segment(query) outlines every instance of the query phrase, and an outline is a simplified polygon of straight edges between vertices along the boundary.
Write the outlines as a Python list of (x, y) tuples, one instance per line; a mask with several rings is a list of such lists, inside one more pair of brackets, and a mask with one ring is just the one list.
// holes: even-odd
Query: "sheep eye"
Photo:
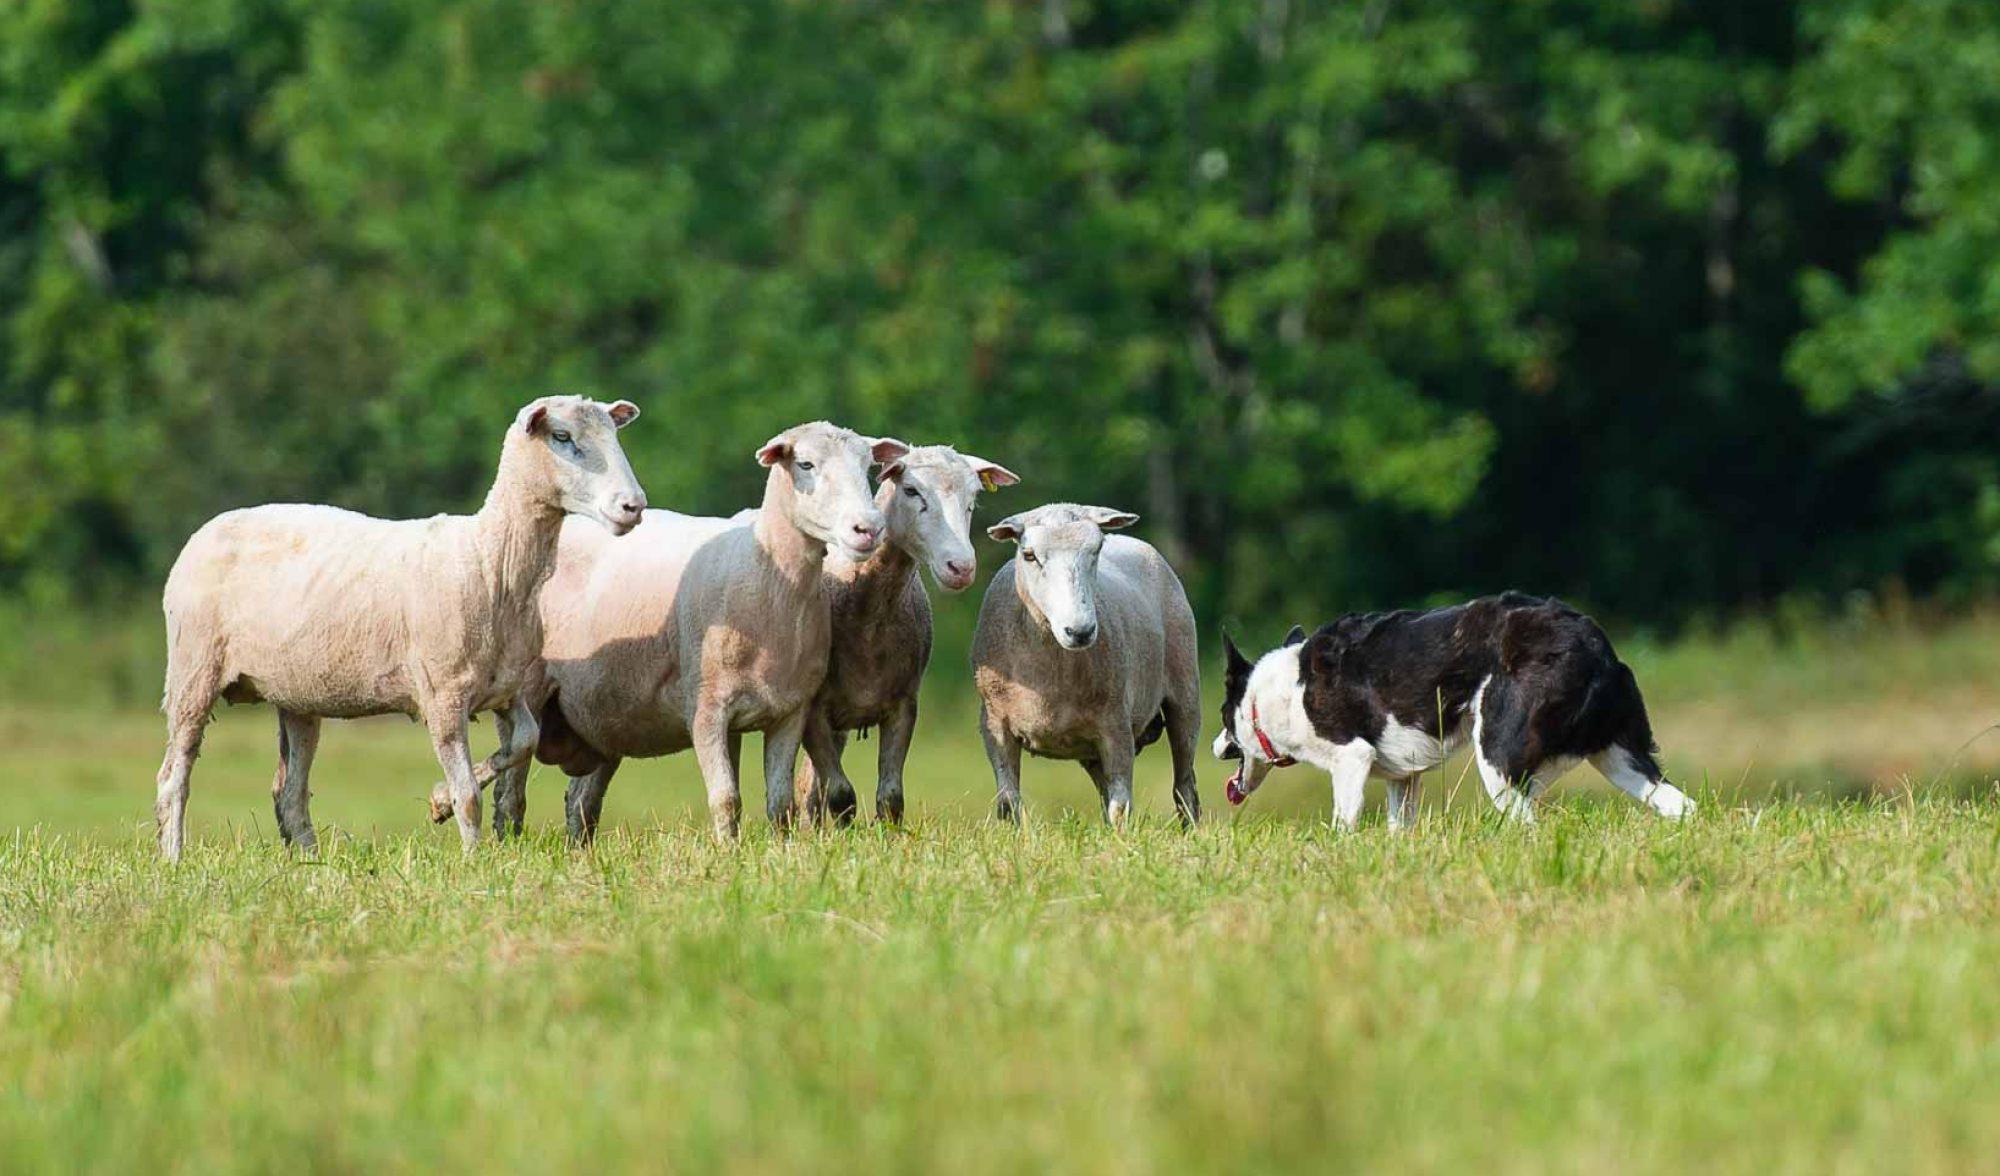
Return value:
[(801, 471), (812, 471), (815, 467), (815, 463), (807, 461), (797, 461), (796, 468)]
[(561, 430), (552, 430), (551, 434), (551, 438), (558, 443), (568, 444), (572, 443), (572, 438), (569, 433)]
[(904, 487), (903, 494), (907, 497), (915, 499), (921, 497), (920, 492), (913, 487)]
[(1036, 553), (1030, 550), (1023, 550), (1021, 554), (1024, 561), (1031, 564), (1039, 563)]

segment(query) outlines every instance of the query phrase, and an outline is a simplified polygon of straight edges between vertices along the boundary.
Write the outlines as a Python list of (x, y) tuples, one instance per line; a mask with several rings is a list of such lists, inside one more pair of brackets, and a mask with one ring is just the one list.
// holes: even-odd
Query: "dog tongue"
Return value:
[(1245, 801), (1249, 793), (1244, 786), (1244, 769), (1240, 767), (1226, 782), (1225, 789), (1226, 796), (1230, 804), (1234, 806), (1241, 806)]

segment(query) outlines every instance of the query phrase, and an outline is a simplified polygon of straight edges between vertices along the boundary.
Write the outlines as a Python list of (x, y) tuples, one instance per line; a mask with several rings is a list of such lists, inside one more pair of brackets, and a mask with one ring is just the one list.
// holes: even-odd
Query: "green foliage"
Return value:
[(759, 0), (719, 7), (525, 0), (213, 0), (172, 7), (36, 0), (0, 12), (0, 506), (0, 587), (54, 596), (154, 583), (187, 532), (216, 509), (302, 497), (406, 516), (475, 502), (511, 408), (550, 388), (636, 398), (652, 411), (627, 444), (657, 503), (729, 511), (756, 493), (750, 450), (783, 425), (821, 415), (914, 440), (953, 440), (1022, 470), (1022, 499), (1079, 498), (1132, 507), (1184, 574), (1203, 616), (1325, 613), (1517, 583), (1654, 619), (1891, 581), (1971, 594), (1995, 584), (1997, 466), (1971, 443), (1995, 364), (1985, 91), (2000, 20), (1965, 2), (1742, 6), (1725, 0), (1303, 6), (1252, 0), (835, 5)]
[(1963, 369), (1965, 377), (1983, 386), (2000, 381), (2000, 219), (1991, 196), (2000, 179), (2000, 142), (1993, 137), (2000, 99), (1990, 81), (2000, 72), (2000, 23), (1991, 6), (1972, 0), (1844, 0), (1810, 7), (1801, 21), (1817, 52), (1794, 77), (1789, 104), (1775, 129), (1778, 146), (1795, 151), (1824, 133), (1840, 144), (1830, 180), (1845, 198), (1879, 203), (1892, 219), (1893, 231), (1853, 284), (1819, 270), (1804, 275), (1804, 296), (1815, 325), (1792, 350), (1791, 371), (1817, 402), (1834, 407), (1859, 394), (1893, 395), (1932, 363)]

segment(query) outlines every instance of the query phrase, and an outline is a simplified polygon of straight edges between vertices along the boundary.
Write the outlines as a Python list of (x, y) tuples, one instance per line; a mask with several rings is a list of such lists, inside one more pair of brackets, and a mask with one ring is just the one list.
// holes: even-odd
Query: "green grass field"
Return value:
[[(1221, 765), (1202, 764), (1210, 821), (1189, 836), (1169, 824), (1164, 754), (1142, 758), (1141, 821), (1122, 835), (1096, 823), (1094, 793), (1071, 765), (1030, 764), (1025, 829), (985, 821), (991, 783), (962, 700), (931, 700), (911, 767), (912, 827), (771, 839), (759, 817), (732, 849), (706, 840), (691, 760), (630, 765), (611, 790), (608, 835), (586, 854), (560, 843), (560, 779), (544, 768), (531, 784), (530, 839), (461, 856), (455, 834), (422, 820), (433, 769), (422, 733), (401, 720), (329, 725), (313, 784), (325, 853), (300, 860), (276, 846), (268, 799), (276, 723), (265, 707), (222, 713), (194, 779), (189, 861), (167, 870), (152, 858), (150, 804), (160, 719), (128, 704), (85, 702), (13, 672), (0, 723), (7, 754), (0, 831), (0, 1170), (558, 1168), (1003, 1170), (1425, 1168), (1965, 1169), (2000, 1153), (2000, 804), (1993, 787), (2000, 735), (1973, 738), (2000, 715), (2000, 623), (1979, 618), (1939, 628), (1753, 629), (1661, 647), (1621, 640), (1649, 695), (1670, 766), (1706, 805), (1693, 823), (1665, 826), (1579, 771), (1528, 830), (1499, 827), (1457, 763), (1427, 778), (1424, 820), (1413, 836), (1390, 836), (1378, 814), (1355, 836), (1327, 829), (1325, 783), (1302, 768), (1279, 774), (1242, 814), (1220, 802)], [(81, 649), (43, 672), (92, 670), (104, 657)], [(865, 792), (873, 742), (850, 752)]]
[(1599, 1170), (1614, 1166), (1957, 1169), (1987, 1164), (2000, 1146), (2000, 926), (2000, 832), (1992, 805), (1952, 802), (1720, 811), (1674, 830), (1609, 805), (1559, 807), (1532, 833), (1452, 814), (1408, 838), (1263, 818), (1183, 834), (1153, 822), (1121, 838), (1080, 820), (1036, 820), (1022, 833), (959, 820), (927, 819), (906, 836), (846, 835), (720, 849), (680, 830), (618, 831), (586, 856), (545, 835), (466, 860), (444, 838), (410, 833), (337, 842), (319, 863), (295, 862), (262, 837), (204, 847), (179, 871), (162, 870), (141, 848), (22, 834), (0, 848), (0, 1131), (9, 1170), (545, 1168), (1071, 1170), (1360, 1166)]

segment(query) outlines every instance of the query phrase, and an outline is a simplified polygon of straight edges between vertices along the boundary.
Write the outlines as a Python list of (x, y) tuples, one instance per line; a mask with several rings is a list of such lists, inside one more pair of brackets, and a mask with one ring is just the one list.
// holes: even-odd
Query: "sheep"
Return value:
[[(769, 470), (761, 507), (731, 519), (651, 511), (630, 537), (615, 544), (576, 526), (564, 527), (554, 575), (542, 598), (544, 677), (539, 758), (571, 776), (565, 804), (570, 837), (580, 845), (593, 839), (607, 787), (623, 758), (662, 756), (693, 747), (703, 774), (714, 834), (725, 843), (737, 837), (740, 819), (739, 767), (742, 732), (763, 732), (768, 817), (782, 829), (793, 817), (793, 771), (809, 705), (825, 677), (831, 634), (830, 594), (822, 570), (830, 544), (858, 562), (875, 551), (885, 524), (867, 485), (869, 464), (892, 462), (910, 451), (900, 440), (868, 438), (821, 421), (781, 432), (757, 451), (755, 459)], [(515, 832), (525, 803), (525, 762), (500, 778), (494, 803)]]
[(827, 676), (809, 712), (803, 737), (808, 760), (800, 765), (794, 791), (802, 814), (851, 823), (858, 800), (840, 762), (849, 731), (879, 727), (877, 819), (899, 824), (903, 815), (903, 769), (916, 722), (919, 688), (932, 645), (932, 610), (917, 568), (924, 566), (944, 591), (958, 593), (971, 584), (978, 566), (969, 531), (978, 492), (1018, 483), (1016, 474), (990, 461), (942, 446), (919, 447), (883, 468), (875, 501), (886, 520), (886, 538), (873, 556), (859, 563), (830, 556), (825, 565), (832, 599), (833, 634)]
[[(636, 527), (647, 502), (615, 435), (639, 414), (630, 402), (600, 403), (576, 396), (551, 396), (522, 407), (504, 439), (496, 478), (476, 515), (389, 521), (326, 506), (270, 505), (223, 512), (193, 534), (171, 568), (162, 599), (169, 647), (163, 706), (168, 725), (168, 748), (157, 778), (156, 818), (160, 851), (170, 862), (181, 859), (192, 766), (217, 696), (231, 703), (268, 700), (278, 708), (280, 762), (272, 785), (277, 825), (286, 843), (305, 852), (316, 848), (307, 783), (322, 720), (401, 712), (423, 721), (431, 737), (466, 849), (478, 840), (479, 781), (527, 757), (538, 730), (521, 694), (542, 645), (536, 598), (551, 570), (565, 514), (587, 515), (615, 536)], [(469, 757), (466, 726), (473, 712), (499, 711), (502, 747), (475, 769)]]
[(996, 781), (996, 817), (1019, 822), (1021, 753), (1081, 761), (1100, 793), (1108, 823), (1120, 827), (1130, 811), (1133, 762), (1138, 751), (1167, 733), (1174, 766), (1173, 797), (1183, 827), (1200, 819), (1194, 765), (1200, 726), (1196, 628), (1181, 582), (1161, 555), (1142, 540), (1103, 533), (1129, 527), (1138, 516), (1102, 507), (1059, 503), (1011, 516), (987, 530), (995, 540), (1016, 542), (1019, 555), (998, 570), (985, 595), (973, 639), (972, 664), (980, 703), (980, 730)]

